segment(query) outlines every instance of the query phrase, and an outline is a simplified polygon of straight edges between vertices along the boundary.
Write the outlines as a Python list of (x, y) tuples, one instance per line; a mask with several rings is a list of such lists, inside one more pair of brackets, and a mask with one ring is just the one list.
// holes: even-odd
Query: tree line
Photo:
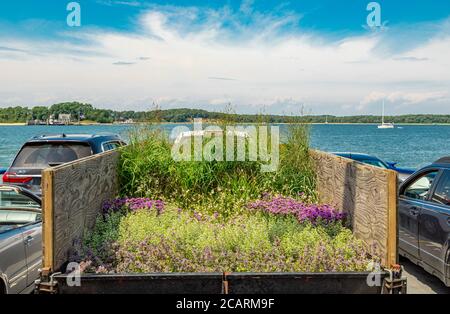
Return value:
[[(51, 105), (50, 107), (38, 106), (31, 108), (18, 106), (5, 108), (0, 108), (0, 123), (24, 123), (30, 120), (38, 120), (45, 121), (53, 115), (57, 119), (59, 114), (71, 114), (72, 121), (90, 121), (100, 123), (111, 123), (119, 121), (125, 121), (131, 119), (136, 122), (168, 122), (177, 123), (190, 122), (197, 118), (201, 118), (208, 121), (229, 120), (242, 123), (264, 122), (273, 123), (323, 123), (326, 121), (329, 123), (380, 123), (382, 117), (370, 115), (349, 116), (317, 115), (292, 116), (286, 115), (276, 115), (240, 114), (220, 112), (211, 112), (200, 109), (188, 109), (186, 108), (162, 110), (158, 108), (146, 111), (118, 111), (106, 109), (99, 109), (94, 107), (90, 104), (86, 104), (77, 102), (68, 102)], [(450, 124), (450, 115), (441, 115), (421, 114), (419, 115), (409, 115), (389, 116), (385, 117), (385, 121), (397, 124)]]

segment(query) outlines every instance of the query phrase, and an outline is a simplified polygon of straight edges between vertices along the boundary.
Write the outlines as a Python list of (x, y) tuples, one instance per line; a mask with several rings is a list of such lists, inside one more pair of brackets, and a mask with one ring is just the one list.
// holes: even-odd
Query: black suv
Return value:
[(401, 186), (399, 192), (399, 240), (400, 255), (404, 256), (422, 267), (428, 272), (437, 276), (448, 286), (450, 286), (450, 156), (439, 160), (430, 165), (423, 168), (412, 175)]
[(5, 183), (18, 185), (26, 188), (36, 194), (41, 195), (41, 172), (44, 168), (55, 166), (85, 157), (114, 149), (126, 145), (119, 135), (111, 134), (100, 134), (96, 135), (88, 134), (61, 134), (59, 135), (48, 135), (36, 136), (24, 144), (8, 169), (3, 176), (3, 182)]

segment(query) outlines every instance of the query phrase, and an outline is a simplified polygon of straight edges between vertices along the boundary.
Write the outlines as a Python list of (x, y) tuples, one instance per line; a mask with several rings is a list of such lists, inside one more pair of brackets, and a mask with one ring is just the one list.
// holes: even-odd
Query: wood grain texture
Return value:
[[(398, 247), (399, 243), (398, 236), (398, 199), (397, 197), (398, 193), (398, 176), (394, 171), (390, 171), (389, 178), (389, 209), (390, 207), (388, 218), (388, 237), (387, 241), (388, 253), (388, 262), (390, 266), (398, 263)], [(394, 208), (396, 210), (390, 210)]]
[(42, 225), (43, 231), (43, 270), (48, 272), (51, 270), (53, 263), (53, 187), (53, 173), (52, 169), (47, 169), (42, 172), (42, 181), (41, 181), (43, 193), (42, 205), (43, 215), (43, 221)]
[(396, 203), (397, 191), (397, 174), (393, 171), (362, 164), (349, 159), (318, 151), (312, 151), (312, 156), (315, 161), (317, 174), (317, 190), (321, 202), (330, 204), (348, 214), (352, 225), (354, 235), (379, 252), (384, 266), (390, 266), (397, 262), (397, 207)]
[[(102, 207), (103, 202), (117, 196), (118, 190), (118, 184), (117, 167), (120, 153), (116, 151), (111, 151), (82, 159), (53, 168), (45, 170), (52, 179), (42, 187), (45, 201), (44, 215), (52, 219), (52, 235), (44, 239), (44, 255), (48, 254), (50, 259), (49, 249), (52, 251), (52, 261), (47, 260), (46, 264), (51, 266), (52, 271), (57, 271), (67, 262), (74, 243), (82, 238), (86, 231), (90, 230), (95, 223), (96, 218)], [(46, 231), (51, 226), (46, 226)]]

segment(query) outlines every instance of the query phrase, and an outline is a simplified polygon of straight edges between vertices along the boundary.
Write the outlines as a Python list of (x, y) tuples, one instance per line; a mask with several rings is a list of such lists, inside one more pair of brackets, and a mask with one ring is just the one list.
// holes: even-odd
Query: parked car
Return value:
[(408, 178), (400, 187), (399, 192), (399, 247), (400, 255), (404, 256), (439, 278), (448, 286), (450, 286), (450, 156), (439, 160), (421, 169)]
[(42, 264), (42, 238), (41, 199), (29, 191), (20, 187), (9, 185), (0, 185), (0, 294), (11, 293), (11, 294), (32, 292), (34, 288), (34, 282), (39, 276), (39, 269)]
[(3, 183), (19, 185), (39, 195), (41, 194), (41, 171), (48, 167), (55, 166), (78, 159), (110, 150), (126, 145), (119, 135), (109, 134), (101, 134), (97, 135), (85, 134), (61, 134), (59, 135), (48, 135), (36, 136), (24, 144), (16, 156), (10, 167), (6, 171), (3, 175)]
[(401, 182), (405, 181), (409, 176), (416, 171), (413, 169), (396, 167), (397, 163), (395, 162), (390, 162), (384, 161), (379, 158), (378, 157), (366, 154), (346, 152), (338, 152), (333, 154), (343, 157), (381, 168), (393, 170), (398, 173), (398, 177)]

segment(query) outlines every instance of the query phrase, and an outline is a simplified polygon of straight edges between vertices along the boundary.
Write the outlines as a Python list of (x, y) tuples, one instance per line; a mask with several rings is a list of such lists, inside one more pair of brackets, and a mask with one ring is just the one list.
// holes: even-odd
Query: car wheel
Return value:
[(3, 280), (0, 279), (0, 295), (2, 295), (6, 294), (6, 286), (3, 281)]

